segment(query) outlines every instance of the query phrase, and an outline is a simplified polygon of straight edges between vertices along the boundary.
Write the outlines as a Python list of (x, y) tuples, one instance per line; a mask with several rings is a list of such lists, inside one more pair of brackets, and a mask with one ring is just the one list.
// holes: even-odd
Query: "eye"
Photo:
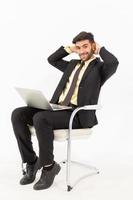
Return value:
[(86, 45), (85, 45), (83, 46), (85, 50), (88, 46)]
[(78, 46), (76, 46), (76, 49), (79, 50), (81, 48)]

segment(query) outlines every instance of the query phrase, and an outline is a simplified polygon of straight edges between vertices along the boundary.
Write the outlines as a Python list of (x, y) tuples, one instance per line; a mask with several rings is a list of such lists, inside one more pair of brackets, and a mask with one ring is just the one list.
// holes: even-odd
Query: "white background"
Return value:
[[(14, 108), (25, 105), (14, 89), (15, 86), (25, 87), (38, 89), (43, 91), (48, 98), (50, 99), (61, 77), (62, 73), (48, 64), (47, 57), (62, 45), (70, 45), (73, 38), (81, 31), (89, 31), (94, 34), (96, 42), (105, 47), (117, 57), (120, 63), (116, 74), (107, 81), (103, 87), (101, 93), (101, 101), (103, 108), (97, 112), (99, 123), (94, 129), (94, 134), (88, 143), (75, 143), (74, 149), (82, 156), (85, 153), (80, 151), (84, 145), (87, 158), (93, 160), (99, 165), (103, 162), (106, 166), (107, 163), (114, 164), (114, 170), (116, 163), (119, 164), (118, 171), (121, 169), (123, 175), (123, 165), (130, 167), (124, 170), (130, 171), (130, 181), (132, 181), (133, 175), (132, 171), (133, 163), (133, 149), (132, 116), (133, 108), (132, 104), (133, 100), (133, 78), (132, 71), (133, 65), (132, 61), (133, 27), (132, 1), (128, 0), (124, 1), (114, 0), (110, 1), (102, 0), (100, 1), (96, 0), (92, 1), (84, 0), (80, 1), (74, 0), (69, 0), (65, 1), (59, 0), (52, 1), (36, 0), (4, 0), (0, 2), (0, 138), (0, 166), (8, 166), (8, 173), (11, 165), (18, 163), (12, 170), (15, 175), (21, 161), (12, 128), (10, 120), (11, 113)], [(1, 183), (5, 180), (5, 177), (10, 179), (10, 186), (14, 176), (6, 177), (6, 170), (0, 173), (5, 175), (0, 178), (2, 189), (7, 187)], [(131, 200), (133, 196), (132, 191), (127, 191), (123, 194), (123, 188), (119, 191), (116, 186), (117, 193), (122, 198), (125, 193), (129, 192)], [(56, 154), (57, 160), (65, 155), (57, 151)], [(14, 185), (18, 181), (21, 172), (15, 180)], [(126, 180), (127, 188), (132, 184)], [(101, 194), (100, 199), (105, 198)], [(81, 147), (76, 149), (77, 144)], [(6, 197), (3, 192), (2, 197)], [(57, 150), (59, 147), (55, 145)], [(92, 187), (95, 187), (94, 182)], [(76, 55), (71, 56), (75, 57)]]

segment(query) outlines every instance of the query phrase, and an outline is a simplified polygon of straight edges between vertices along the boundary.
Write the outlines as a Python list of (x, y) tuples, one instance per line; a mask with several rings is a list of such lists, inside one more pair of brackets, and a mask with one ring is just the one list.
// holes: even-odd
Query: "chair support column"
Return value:
[(67, 190), (68, 191), (70, 191), (72, 188), (70, 180), (71, 164), (71, 135), (73, 120), (78, 111), (83, 110), (96, 110), (101, 108), (101, 106), (99, 105), (87, 105), (85, 106), (76, 108), (72, 113), (70, 118), (69, 125), (68, 135), (67, 142), (67, 159), (66, 172), (67, 170), (66, 174)]
[(67, 191), (70, 191), (72, 188), (70, 181), (70, 173), (71, 169), (70, 171), (71, 165), (71, 135), (73, 120), (76, 114), (79, 110), (84, 109), (82, 108), (76, 108), (72, 113), (70, 118), (69, 125), (68, 135), (67, 142), (67, 163), (66, 167), (67, 165), (66, 172), (67, 170), (66, 177), (67, 187)]

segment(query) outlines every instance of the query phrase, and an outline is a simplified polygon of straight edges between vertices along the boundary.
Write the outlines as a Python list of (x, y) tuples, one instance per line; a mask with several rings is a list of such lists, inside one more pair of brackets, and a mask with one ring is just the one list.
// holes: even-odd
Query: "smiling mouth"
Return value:
[(84, 53), (86, 54), (80, 54), (80, 57), (83, 57), (88, 55), (88, 53)]

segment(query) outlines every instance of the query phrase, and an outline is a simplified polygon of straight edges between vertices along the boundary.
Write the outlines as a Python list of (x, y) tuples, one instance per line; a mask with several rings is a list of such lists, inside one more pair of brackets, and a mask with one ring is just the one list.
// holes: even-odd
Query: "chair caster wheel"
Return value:
[(68, 185), (67, 187), (67, 191), (71, 191), (72, 189), (72, 187)]

